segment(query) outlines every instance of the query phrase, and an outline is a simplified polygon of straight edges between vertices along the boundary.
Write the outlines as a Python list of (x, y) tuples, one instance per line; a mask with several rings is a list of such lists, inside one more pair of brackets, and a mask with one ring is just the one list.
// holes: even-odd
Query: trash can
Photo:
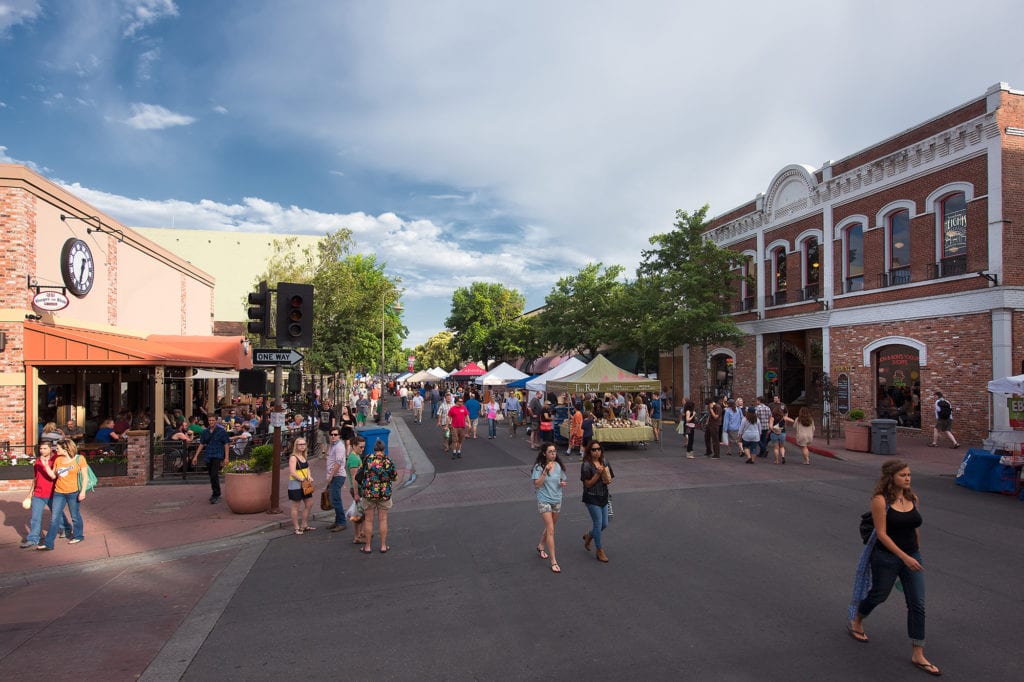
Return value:
[(896, 431), (897, 421), (890, 419), (876, 419), (871, 421), (871, 452), (880, 455), (896, 455)]
[(385, 454), (389, 456), (388, 441), (390, 430), (385, 428), (371, 428), (367, 429), (357, 430), (358, 435), (362, 436), (366, 441), (364, 453), (368, 455), (374, 451), (376, 440), (383, 440), (385, 447)]

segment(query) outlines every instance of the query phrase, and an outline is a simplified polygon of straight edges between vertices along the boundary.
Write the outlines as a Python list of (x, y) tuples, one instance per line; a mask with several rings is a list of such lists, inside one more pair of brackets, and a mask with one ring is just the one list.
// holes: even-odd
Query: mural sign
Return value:
[(837, 410), (840, 414), (845, 416), (850, 410), (850, 376), (846, 372), (838, 374), (836, 385), (836, 390)]

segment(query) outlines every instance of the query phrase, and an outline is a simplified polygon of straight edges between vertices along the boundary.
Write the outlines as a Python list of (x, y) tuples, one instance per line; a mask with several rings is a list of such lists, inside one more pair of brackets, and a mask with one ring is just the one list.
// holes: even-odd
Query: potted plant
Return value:
[(0, 450), (0, 480), (27, 480), (33, 478), (34, 462), (34, 458), (24, 456), (19, 458), (13, 451)]
[(233, 513), (247, 514), (269, 511), (272, 477), (277, 473), (270, 470), (273, 456), (273, 446), (268, 444), (254, 447), (249, 458), (232, 458), (223, 470), (225, 479), (224, 500)]
[(863, 422), (865, 414), (863, 410), (859, 408), (852, 408), (847, 415), (848, 422), (845, 427), (844, 431), (845, 441), (844, 446), (847, 450), (865, 452), (870, 451), (870, 425)]

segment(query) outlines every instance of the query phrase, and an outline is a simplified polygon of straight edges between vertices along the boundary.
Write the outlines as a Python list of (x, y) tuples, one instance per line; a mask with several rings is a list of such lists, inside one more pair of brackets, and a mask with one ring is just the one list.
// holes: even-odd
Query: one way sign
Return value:
[(253, 361), (254, 365), (294, 365), (300, 362), (304, 356), (293, 349), (281, 350), (283, 349), (254, 349), (253, 354)]

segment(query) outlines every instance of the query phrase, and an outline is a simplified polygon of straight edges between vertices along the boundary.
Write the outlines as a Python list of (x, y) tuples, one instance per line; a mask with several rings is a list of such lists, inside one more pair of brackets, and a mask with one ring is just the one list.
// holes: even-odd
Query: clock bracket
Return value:
[(59, 290), (63, 295), (67, 296), (67, 287), (58, 285), (44, 285), (38, 284), (37, 280), (31, 275), (27, 275), (27, 288), (34, 290), (37, 295), (44, 290)]

